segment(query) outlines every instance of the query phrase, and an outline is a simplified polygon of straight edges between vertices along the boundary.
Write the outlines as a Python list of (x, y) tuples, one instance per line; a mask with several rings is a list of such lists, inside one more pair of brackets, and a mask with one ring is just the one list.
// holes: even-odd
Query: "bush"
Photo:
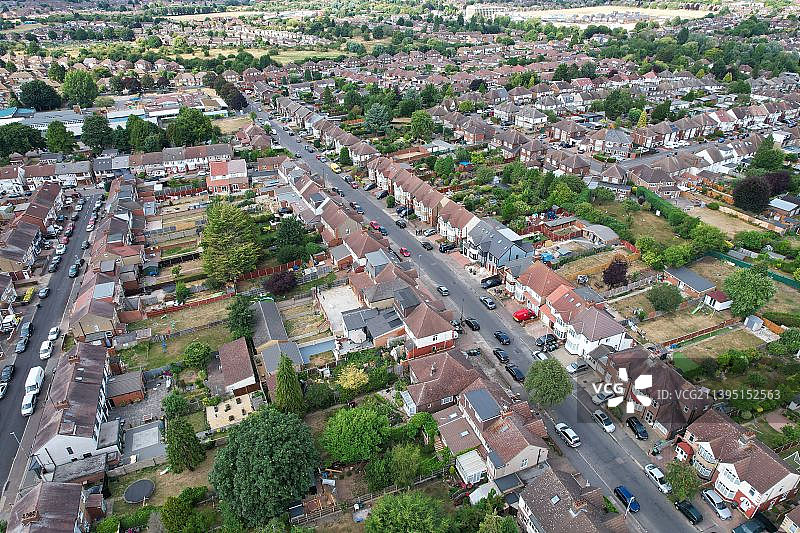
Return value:
[(158, 510), (158, 508), (153, 506), (146, 506), (119, 517), (119, 524), (122, 531), (130, 529), (146, 527), (151, 513)]
[(768, 312), (764, 312), (762, 316), (766, 319), (771, 321), (779, 325), (790, 327), (800, 327), (800, 313), (794, 313), (774, 312), (770, 311)]
[(188, 402), (184, 396), (175, 389), (162, 399), (162, 408), (167, 419), (173, 419), (188, 414), (189, 410)]
[(305, 392), (305, 399), (307, 407), (311, 410), (317, 410), (324, 409), (335, 404), (335, 397), (333, 389), (325, 383), (314, 382), (308, 385)]
[(117, 533), (120, 528), (120, 521), (118, 517), (114, 516), (109, 516), (98, 522), (96, 526), (96, 533)]
[(675, 311), (683, 300), (678, 288), (668, 283), (662, 283), (654, 286), (648, 291), (646, 297), (657, 311), (666, 312), (671, 312)]
[(271, 275), (264, 283), (264, 287), (267, 291), (277, 295), (282, 295), (292, 291), (297, 285), (297, 277), (293, 271), (284, 271)]
[(711, 210), (719, 210), (720, 204), (716, 202), (711, 202), (707, 204), (707, 208)]

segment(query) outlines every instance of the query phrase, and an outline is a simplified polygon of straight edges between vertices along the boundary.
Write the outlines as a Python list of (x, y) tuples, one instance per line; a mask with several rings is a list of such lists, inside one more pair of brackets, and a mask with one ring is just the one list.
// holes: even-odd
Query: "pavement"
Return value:
[[(487, 310), (478, 300), (478, 296), (487, 294), (461, 265), (436, 249), (427, 252), (421, 245), (421, 238), (408, 231), (399, 229), (394, 223), (397, 217), (371, 194), (360, 189), (352, 189), (342, 178), (304, 149), (304, 145), (288, 134), (283, 124), (269, 119), (270, 125), (276, 130), (280, 143), (291, 152), (299, 154), (312, 171), (322, 176), (328, 186), (335, 186), (345, 192), (346, 200), (361, 204), (367, 220), (374, 220), (390, 230), (388, 238), (398, 247), (406, 247), (411, 253), (411, 259), (417, 262), (421, 280), (431, 286), (446, 285), (450, 292), (449, 298), (452, 309), (460, 309), (463, 315), (476, 318), (481, 326), (480, 332), (470, 332), (467, 327), (458, 344), (465, 348), (477, 345), (485, 348), (482, 360), (477, 362), (480, 368), (492, 368), (497, 370), (489, 374), (490, 379), (502, 379), (502, 386), (510, 388), (524, 397), (524, 389), (518, 384), (510, 381), (504, 368), (497, 363), (491, 353), (491, 348), (498, 345), (493, 336), (494, 330), (505, 330), (513, 339), (511, 345), (504, 347), (513, 362), (525, 372), (533, 361), (532, 354), (536, 349), (534, 338), (512, 319), (511, 314), (501, 305), (494, 311)], [(546, 413), (546, 424), (553, 435), (553, 421), (564, 421), (575, 429), (584, 443), (579, 449), (566, 449), (565, 454), (575, 468), (592, 484), (603, 488), (610, 496), (614, 486), (625, 484), (642, 504), (642, 511), (627, 518), (631, 531), (649, 532), (706, 531), (707, 521), (694, 528), (687, 521), (644, 475), (642, 466), (650, 462), (647, 455), (622, 430), (612, 435), (607, 434), (592, 421), (591, 414), (595, 408), (586, 392), (579, 388), (565, 402)], [(263, 120), (269, 118), (258, 103), (253, 103), (251, 109)], [(711, 509), (700, 507), (704, 515), (709, 514)]]
[[(75, 230), (67, 246), (67, 251), (59, 269), (49, 277), (47, 284), (51, 290), (49, 296), (41, 302), (41, 307), (36, 309), (37, 295), (28, 306), (34, 308), (33, 319), (34, 331), (26, 351), (21, 354), (13, 354), (13, 347), (18, 338), (19, 326), (4, 349), (6, 356), (0, 361), (0, 365), (15, 364), (15, 371), (6, 395), (0, 402), (0, 447), (4, 451), (0, 456), (0, 479), (5, 479), (0, 500), (0, 511), (6, 512), (12, 503), (27, 464), (29, 451), (39, 424), (42, 403), (51, 384), (51, 377), (61, 352), (61, 337), (57, 343), (50, 358), (45, 362), (38, 358), (39, 345), (47, 338), (50, 327), (61, 325), (62, 337), (68, 326), (66, 315), (79, 286), (75, 281), (81, 278), (68, 278), (68, 271), (76, 256), (82, 256), (81, 244), (87, 237), (86, 226), (92, 210), (85, 206), (75, 224)], [(24, 391), (25, 380), (30, 369), (36, 366), (45, 366), (46, 374), (35, 412), (31, 417), (23, 417), (20, 412)], [(97, 192), (87, 192), (83, 195), (87, 198), (86, 205), (90, 206), (99, 196)]]

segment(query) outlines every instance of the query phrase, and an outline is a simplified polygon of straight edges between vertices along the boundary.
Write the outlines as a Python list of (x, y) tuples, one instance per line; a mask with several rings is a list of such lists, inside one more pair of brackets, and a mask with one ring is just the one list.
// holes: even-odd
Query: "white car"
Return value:
[(93, 231), (95, 227), (94, 224), (88, 224), (86, 229), (88, 233), (89, 232)]
[(608, 399), (613, 397), (615, 394), (608, 392), (601, 391), (596, 394), (592, 396), (591, 401), (596, 405), (600, 405), (605, 403)]
[(569, 446), (573, 448), (578, 448), (581, 444), (580, 439), (573, 429), (565, 423), (556, 423), (555, 428), (562, 439)]
[(32, 415), (35, 409), (38, 394), (34, 392), (29, 392), (25, 394), (22, 402), (21, 411), (21, 415), (25, 417)]
[(443, 296), (447, 296), (449, 295), (449, 291), (447, 287), (443, 285), (441, 285), (436, 287), (437, 292), (439, 292), (439, 294)]
[(66, 252), (66, 245), (62, 244), (58, 244), (55, 249), (55, 255), (64, 255)]
[(47, 337), (49, 341), (55, 341), (60, 335), (60, 327), (56, 326), (54, 326), (49, 330), (48, 337)]
[(76, 205), (74, 209), (75, 212), (81, 212), (83, 208), (83, 204), (80, 204), (80, 203)]
[(724, 501), (716, 491), (712, 489), (706, 489), (701, 492), (702, 497), (712, 508), (718, 517), (723, 520), (730, 520), (732, 517), (731, 511), (727, 507)]
[(665, 474), (654, 464), (646, 464), (644, 468), (646, 475), (656, 486), (664, 494), (671, 492), (672, 488), (669, 482), (667, 482)]
[(53, 342), (50, 340), (46, 340), (41, 343), (39, 353), (40, 359), (45, 360), (50, 358), (52, 354), (53, 346)]
[(598, 424), (608, 433), (613, 433), (616, 428), (613, 422), (609, 416), (601, 410), (597, 409), (593, 414), (593, 417)]
[(575, 361), (566, 366), (566, 371), (570, 374), (576, 374), (588, 370), (590, 367), (586, 362), (580, 361)]

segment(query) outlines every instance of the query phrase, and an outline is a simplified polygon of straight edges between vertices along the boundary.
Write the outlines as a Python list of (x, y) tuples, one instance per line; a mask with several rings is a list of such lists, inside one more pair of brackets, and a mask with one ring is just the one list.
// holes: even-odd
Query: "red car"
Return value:
[(402, 256), (406, 257), (410, 257), (411, 254), (410, 253), (408, 249), (404, 247), (401, 247), (399, 251)]
[(513, 313), (513, 317), (517, 322), (521, 322), (535, 318), (535, 314), (532, 310), (527, 308), (522, 308), (524, 309), (520, 309)]
[(65, 245), (67, 245), (69, 241), (69, 237), (65, 236), (63, 236), (59, 239), (59, 243)]
[(380, 230), (380, 224), (379, 224), (374, 220), (370, 222), (369, 225), (372, 229), (377, 231)]
[(359, 187), (359, 183), (357, 181), (353, 180), (349, 182), (351, 183), (350, 184), (351, 188), (356, 189)]

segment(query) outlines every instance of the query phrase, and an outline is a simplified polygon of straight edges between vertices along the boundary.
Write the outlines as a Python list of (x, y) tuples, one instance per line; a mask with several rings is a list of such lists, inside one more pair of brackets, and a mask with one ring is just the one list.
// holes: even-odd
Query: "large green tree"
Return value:
[(390, 452), (390, 469), (394, 483), (399, 486), (408, 486), (416, 479), (422, 458), (421, 448), (414, 442), (395, 445)]
[(174, 419), (189, 414), (189, 407), (188, 400), (177, 389), (173, 389), (170, 393), (163, 398), (161, 403), (164, 414), (167, 419)]
[(216, 282), (221, 283), (233, 281), (243, 274), (255, 269), (260, 255), (260, 250), (257, 242), (258, 228), (249, 215), (231, 204), (223, 202), (219, 202), (212, 205), (207, 211), (207, 223), (203, 231), (202, 242), (202, 260), (205, 273)]
[(660, 283), (655, 285), (646, 293), (646, 297), (653, 306), (656, 311), (667, 312), (674, 312), (683, 300), (679, 289), (673, 285), (666, 283)]
[(763, 171), (770, 172), (780, 170), (783, 166), (785, 155), (783, 151), (775, 145), (772, 135), (768, 135), (758, 147), (749, 167), (756, 169), (763, 169)]
[(537, 361), (532, 364), (529, 370), (524, 383), (525, 387), (529, 392), (532, 400), (545, 407), (550, 407), (561, 403), (572, 393), (573, 387), (572, 381), (563, 366), (556, 359), (549, 359), (542, 361)]
[(200, 370), (206, 370), (207, 366), (211, 359), (212, 353), (211, 347), (206, 343), (199, 341), (193, 341), (184, 349), (184, 362), (190, 367)]
[(82, 107), (88, 107), (92, 105), (99, 92), (95, 81), (91, 74), (87, 72), (78, 70), (71, 70), (66, 73), (62, 87), (62, 92), (65, 100), (71, 103), (76, 103)]
[(46, 134), (46, 144), (49, 151), (67, 154), (71, 153), (75, 148), (77, 144), (74, 136), (61, 121), (53, 121), (48, 126)]
[(221, 498), (244, 525), (251, 528), (266, 524), (270, 519), (286, 512), (288, 503), (305, 495), (309, 488), (310, 478), (319, 461), (314, 442), (308, 427), (294, 413), (283, 413), (271, 407), (262, 407), (228, 432), (228, 442), (217, 454), (209, 480)]
[(687, 463), (683, 462), (672, 461), (667, 465), (665, 475), (666, 480), (673, 487), (668, 497), (673, 501), (691, 500), (699, 492), (702, 483), (697, 473), (696, 469)]
[(292, 412), (301, 416), (305, 409), (303, 394), (299, 379), (295, 370), (292, 362), (287, 356), (282, 354), (278, 367), (276, 375), (276, 386), (272, 400), (276, 408), (284, 412)]
[(192, 426), (183, 418), (178, 417), (171, 420), (167, 423), (166, 430), (166, 450), (167, 460), (171, 470), (174, 473), (180, 473), (185, 469), (192, 470), (204, 461), (205, 457), (205, 449), (198, 439)]
[(46, 111), (58, 108), (61, 104), (61, 96), (49, 85), (41, 80), (34, 80), (21, 85), (19, 95), (19, 100), (24, 106), (35, 109), (37, 111)]
[(128, 118), (126, 125), (127, 141), (130, 148), (135, 151), (151, 152), (155, 151), (159, 151), (163, 148), (166, 138), (165, 132), (155, 124), (151, 122), (143, 120), (137, 116), (133, 115)]
[(364, 117), (364, 124), (367, 130), (373, 133), (383, 132), (388, 126), (391, 120), (391, 114), (389, 109), (384, 104), (376, 103), (369, 107)]
[(107, 118), (104, 114), (95, 113), (85, 118), (81, 136), (83, 143), (90, 147), (95, 154), (101, 152), (103, 148), (111, 145), (113, 140), (112, 135), (112, 131)]
[(766, 273), (765, 269), (758, 267), (738, 269), (725, 279), (723, 286), (725, 293), (732, 299), (731, 311), (735, 316), (746, 317), (754, 313), (769, 301), (775, 294), (775, 284)]
[(414, 491), (410, 491), (393, 495), (386, 495), (379, 498), (372, 508), (369, 516), (365, 522), (365, 532), (370, 533), (446, 533), (450, 528), (449, 520), (438, 501), (422, 493)]
[(167, 136), (172, 146), (193, 146), (201, 144), (211, 139), (213, 134), (213, 128), (210, 118), (197, 108), (181, 108), (177, 116), (167, 127)]
[(486, 515), (486, 516), (479, 526), (478, 533), (517, 533), (518, 529), (514, 518), (510, 516), (501, 517), (495, 512), (491, 513)]
[(386, 440), (389, 430), (389, 422), (388, 417), (370, 406), (362, 406), (354, 408), (343, 408), (336, 412), (327, 422), (321, 438), (321, 444), (333, 460), (345, 463), (351, 463), (372, 458), (378, 451)]
[(12, 153), (16, 152), (24, 155), (28, 151), (45, 148), (46, 144), (44, 139), (40, 133), (35, 129), (29, 126), (18, 123), (12, 123), (0, 127), (0, 157), (7, 157)]
[(411, 136), (415, 139), (427, 141), (431, 138), (435, 125), (431, 116), (427, 111), (422, 110), (418, 110), (413, 112), (411, 116), (410, 129)]
[(717, 227), (704, 223), (700, 223), (690, 230), (690, 237), (692, 241), (691, 245), (695, 256), (699, 256), (711, 251), (725, 251), (728, 249), (727, 240), (727, 236)]
[(732, 194), (735, 205), (740, 208), (751, 212), (760, 213), (766, 208), (770, 200), (771, 187), (768, 181), (762, 176), (754, 176), (746, 177), (738, 181), (734, 186)]
[(253, 312), (250, 308), (250, 300), (245, 296), (241, 295), (237, 295), (227, 307), (228, 315), (226, 320), (226, 324), (233, 340), (243, 337), (252, 339), (254, 322)]
[(52, 62), (48, 70), (48, 78), (54, 81), (61, 83), (64, 81), (66, 70), (63, 66), (56, 62)]

